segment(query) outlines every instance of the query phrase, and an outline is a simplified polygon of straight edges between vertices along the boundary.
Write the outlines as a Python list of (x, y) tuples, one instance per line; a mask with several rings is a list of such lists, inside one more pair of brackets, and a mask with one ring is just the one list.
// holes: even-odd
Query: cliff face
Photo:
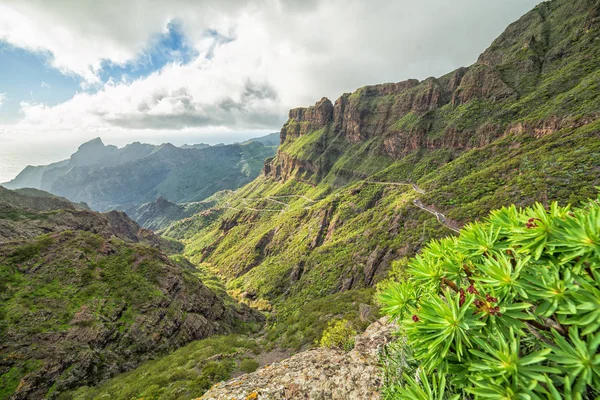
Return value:
[[(343, 95), (333, 103), (325, 97), (311, 107), (292, 109), (281, 133), (281, 147), (276, 158), (268, 162), (264, 170), (266, 176), (286, 180), (293, 176), (310, 179), (316, 184), (335, 164), (334, 155), (319, 158), (326, 147), (329, 151), (337, 149), (339, 153), (354, 152), (365, 143), (370, 143), (371, 153), (390, 158), (390, 162), (417, 151), (450, 148), (459, 152), (484, 146), (508, 133), (527, 132), (540, 137), (565, 127), (578, 127), (594, 120), (598, 115), (600, 101), (593, 92), (598, 80), (598, 47), (595, 41), (598, 37), (598, 3), (591, 0), (567, 2), (555, 0), (543, 3), (514, 23), (482, 53), (477, 62), (469, 67), (461, 68), (441, 77), (368, 86)], [(345, 143), (335, 142), (335, 138), (343, 138)], [(308, 135), (322, 138), (301, 139)], [(307, 148), (307, 141), (313, 145), (312, 149)]]

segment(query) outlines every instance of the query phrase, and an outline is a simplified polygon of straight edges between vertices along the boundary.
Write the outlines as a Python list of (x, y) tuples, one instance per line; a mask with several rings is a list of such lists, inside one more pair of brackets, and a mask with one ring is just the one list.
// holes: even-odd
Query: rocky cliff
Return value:
[[(370, 152), (394, 160), (418, 151), (448, 148), (460, 151), (481, 147), (516, 130), (541, 136), (568, 127), (578, 127), (593, 121), (599, 115), (598, 98), (592, 92), (599, 79), (597, 71), (598, 4), (591, 0), (568, 2), (554, 0), (543, 3), (514, 23), (469, 67), (460, 68), (441, 77), (368, 86), (342, 95), (333, 103), (325, 97), (311, 107), (292, 109), (281, 133), (281, 147), (276, 157), (265, 165), (264, 173), (274, 178), (287, 180), (292, 174), (318, 183), (334, 165), (331, 159), (349, 151), (359, 151), (359, 145), (369, 143)], [(332, 154), (322, 157), (325, 149)]]

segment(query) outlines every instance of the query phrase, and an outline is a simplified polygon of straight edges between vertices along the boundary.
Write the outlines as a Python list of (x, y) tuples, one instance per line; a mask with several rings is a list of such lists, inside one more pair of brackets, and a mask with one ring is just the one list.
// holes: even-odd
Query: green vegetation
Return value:
[(519, 398), (536, 399), (595, 399), (600, 392), (600, 197), (574, 209), (553, 203), (548, 208), (539, 203), (523, 210), (512, 206), (495, 211), (483, 222), (466, 225), (459, 236), (431, 241), (425, 249), (408, 263), (405, 279), (386, 283), (378, 296), (386, 314), (401, 321), (401, 332), (404, 338), (383, 357), (394, 359), (383, 364), (402, 368), (401, 377), (388, 371), (384, 395), (394, 399), (515, 399)]
[[(320, 339), (327, 318), (348, 318), (358, 322), (360, 304), (367, 305), (372, 301), (359, 293), (386, 277), (391, 261), (399, 257), (411, 257), (428, 240), (452, 234), (439, 224), (433, 216), (416, 208), (411, 202), (418, 198), (426, 205), (434, 205), (458, 226), (482, 217), (492, 209), (513, 203), (525, 207), (539, 199), (545, 202), (577, 203), (595, 194), (593, 187), (599, 183), (600, 146), (597, 137), (600, 125), (593, 123), (577, 129), (564, 129), (537, 139), (526, 134), (509, 135), (486, 146), (461, 153), (452, 149), (421, 150), (389, 164), (367, 179), (355, 179), (339, 189), (324, 182), (313, 186), (291, 179), (282, 183), (262, 178), (231, 194), (227, 201), (240, 211), (225, 209), (217, 219), (208, 222), (201, 214), (192, 218), (193, 229), (185, 230), (182, 223), (173, 225), (186, 245), (185, 254), (194, 264), (208, 263), (238, 300), (251, 299), (248, 304), (269, 304), (261, 309), (274, 311), (270, 318), (269, 338), (286, 347), (300, 348)], [(299, 197), (278, 198), (290, 207), (279, 213), (258, 212), (246, 209), (242, 199), (288, 195)], [(365, 181), (398, 182), (416, 182), (426, 193), (416, 193), (410, 185), (394, 186), (370, 184)], [(250, 203), (256, 208), (280, 207), (265, 199)], [(362, 300), (352, 300), (355, 292)], [(315, 200), (310, 202), (299, 195)]]
[(253, 372), (259, 367), (259, 363), (255, 359), (249, 358), (245, 358), (247, 359), (243, 359), (240, 363), (240, 370), (245, 373), (249, 373)]
[[(223, 286), (179, 257), (174, 256), (178, 266), (156, 248), (124, 242), (114, 237), (110, 239), (86, 231), (65, 231), (41, 236), (29, 241), (5, 243), (0, 250), (0, 336), (4, 345), (0, 355), (0, 399), (9, 398), (19, 387), (22, 378), (37, 379), (44, 383), (27, 388), (29, 397), (36, 398), (61, 393), (77, 384), (94, 384), (99, 378), (109, 376), (115, 367), (128, 363), (134, 365), (152, 355), (161, 355), (194, 339), (217, 333), (230, 332), (236, 323), (235, 311), (239, 306), (225, 293)], [(230, 372), (222, 366), (205, 367), (203, 382), (213, 382), (218, 371)], [(176, 330), (173, 326), (193, 324), (194, 330)], [(197, 275), (201, 273), (215, 292), (202, 284)], [(91, 346), (98, 346), (99, 350), (91, 350)]]
[(330, 321), (325, 329), (319, 342), (318, 342), (320, 346), (324, 347), (341, 349), (349, 352), (354, 346), (354, 338), (357, 334), (357, 332), (352, 326), (350, 322), (346, 320), (339, 320), (337, 321)]
[(261, 350), (255, 341), (236, 334), (227, 336), (217, 336), (191, 343), (162, 358), (144, 363), (134, 370), (120, 375), (93, 388), (83, 387), (75, 391), (61, 395), (59, 400), (83, 400), (110, 399), (119, 400), (142, 399), (186, 400), (199, 397), (214, 384), (223, 380), (227, 380), (235, 371), (246, 372), (251, 372), (258, 367), (258, 363), (253, 359), (248, 357)]

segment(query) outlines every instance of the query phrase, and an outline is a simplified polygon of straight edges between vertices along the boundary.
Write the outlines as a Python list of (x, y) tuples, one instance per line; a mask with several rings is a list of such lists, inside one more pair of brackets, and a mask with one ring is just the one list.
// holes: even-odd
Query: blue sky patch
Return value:
[(53, 105), (63, 102), (71, 98), (79, 88), (81, 80), (79, 77), (64, 75), (59, 71), (50, 66), (48, 61), (52, 55), (47, 53), (31, 52), (17, 48), (0, 41), (0, 90), (6, 97), (0, 109), (0, 123), (11, 123), (19, 119), (20, 101), (43, 103)]
[[(79, 91), (83, 90), (80, 85), (82, 81), (81, 77), (70, 74), (65, 75), (50, 65), (52, 55), (47, 52), (32, 52), (12, 46), (0, 40), (0, 94), (5, 94), (5, 99), (0, 109), (0, 123), (12, 123), (18, 121), (20, 117), (19, 111), (21, 102), (43, 103), (50, 106), (64, 102), (71, 98)], [(147, 76), (172, 62), (187, 63), (197, 56), (197, 52), (190, 46), (185, 37), (181, 25), (175, 21), (171, 21), (168, 25), (165, 33), (155, 35), (149, 39), (146, 49), (134, 60), (124, 65), (117, 65), (107, 60), (103, 63), (99, 76), (102, 82), (106, 82), (110, 79), (117, 81), (130, 81)], [(218, 34), (207, 33), (219, 40)], [(91, 88), (87, 90), (93, 92), (99, 88)]]
[(154, 35), (149, 41), (147, 49), (134, 60), (122, 66), (114, 64), (109, 61), (105, 61), (99, 74), (102, 81), (105, 82), (111, 78), (116, 81), (124, 80), (129, 81), (144, 77), (172, 62), (187, 63), (197, 56), (197, 52), (190, 46), (185, 37), (180, 23), (172, 20), (167, 26), (167, 33)]

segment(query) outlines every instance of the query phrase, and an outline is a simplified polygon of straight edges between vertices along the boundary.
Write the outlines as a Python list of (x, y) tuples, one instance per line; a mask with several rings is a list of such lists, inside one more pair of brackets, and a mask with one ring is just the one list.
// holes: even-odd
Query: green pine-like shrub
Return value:
[(398, 399), (593, 399), (600, 395), (600, 204), (600, 198), (573, 209), (553, 203), (548, 209), (540, 204), (522, 210), (512, 206), (495, 211), (484, 221), (467, 225), (458, 236), (433, 241), (418, 255), (408, 262), (404, 279), (388, 281), (379, 291), (378, 296), (383, 312), (400, 322), (400, 339), (382, 353), (386, 381), (384, 397)]
[(319, 345), (322, 347), (335, 348), (347, 351), (351, 351), (354, 346), (354, 337), (357, 335), (357, 331), (353, 328), (349, 320), (338, 320), (336, 321), (331, 321), (323, 332)]

